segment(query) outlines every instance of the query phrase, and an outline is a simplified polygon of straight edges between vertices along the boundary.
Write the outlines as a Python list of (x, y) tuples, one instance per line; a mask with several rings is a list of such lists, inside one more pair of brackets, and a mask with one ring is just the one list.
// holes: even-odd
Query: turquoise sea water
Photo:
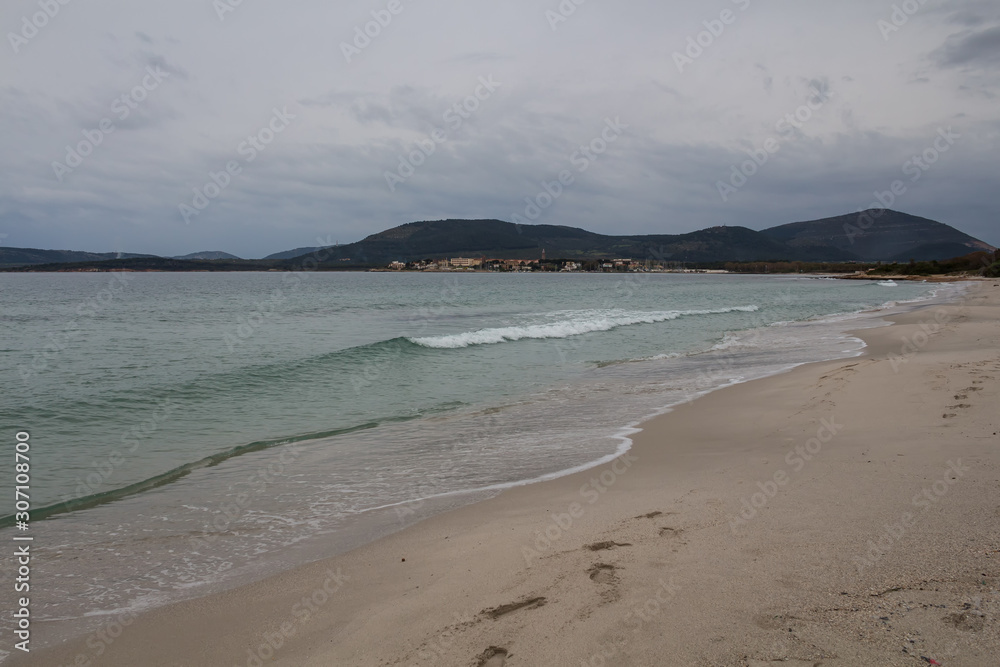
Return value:
[[(73, 619), (160, 604), (341, 551), (434, 512), (518, 484), (594, 463), (622, 451), (632, 426), (669, 406), (725, 384), (760, 377), (805, 362), (857, 354), (862, 344), (842, 332), (859, 324), (851, 314), (953, 288), (913, 282), (887, 288), (874, 283), (807, 278), (688, 275), (380, 274), (255, 273), (247, 274), (0, 274), (0, 361), (6, 389), (0, 398), (0, 425), (8, 440), (21, 429), (31, 434), (36, 569), (48, 578), (35, 612), (39, 618)], [(4, 459), (0, 474), (12, 479), (11, 461)]]

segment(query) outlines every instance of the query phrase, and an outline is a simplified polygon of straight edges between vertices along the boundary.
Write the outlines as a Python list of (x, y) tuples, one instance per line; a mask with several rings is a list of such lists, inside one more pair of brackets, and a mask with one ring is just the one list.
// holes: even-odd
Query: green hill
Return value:
[(91, 262), (125, 258), (154, 257), (150, 255), (126, 253), (94, 253), (82, 251), (56, 250), (48, 250), (29, 248), (8, 248), (0, 247), (0, 266), (18, 266), (73, 262)]
[(606, 235), (568, 226), (515, 224), (498, 220), (447, 220), (412, 222), (380, 232), (355, 243), (324, 248), (301, 248), (274, 254), (262, 260), (243, 260), (219, 251), (198, 253), (180, 258), (161, 258), (149, 255), (104, 254), (54, 250), (0, 248), (0, 266), (10, 267), (39, 265), (39, 270), (80, 270), (97, 267), (137, 270), (277, 270), (296, 265), (296, 259), (323, 249), (321, 268), (378, 267), (392, 262), (461, 257), (513, 259), (539, 259), (544, 251), (548, 258), (587, 260), (624, 258), (679, 263), (768, 262), (899, 262), (944, 260), (978, 251), (994, 251), (992, 246), (943, 223), (893, 211), (885, 210), (786, 224), (759, 231), (740, 226), (714, 227), (680, 235)]
[[(327, 248), (330, 262), (352, 262), (376, 265), (392, 262), (462, 256), (519, 259), (537, 259), (544, 248), (546, 256), (571, 259), (628, 258), (684, 262), (778, 260), (782, 259), (821, 260), (849, 260), (855, 258), (850, 253), (812, 248), (793, 250), (786, 244), (744, 227), (717, 227), (680, 235), (608, 236), (570, 227), (546, 225), (518, 225), (497, 220), (442, 220), (410, 223), (372, 235), (357, 243)], [(270, 256), (266, 259), (287, 259), (313, 252), (318, 248), (304, 248)]]
[(890, 210), (869, 210), (858, 213), (811, 221), (793, 223), (765, 229), (762, 233), (798, 251), (814, 250), (818, 248), (828, 248), (851, 254), (857, 259), (867, 261), (924, 261), (941, 260), (963, 255), (976, 251), (992, 251), (993, 247), (948, 225), (924, 218)]

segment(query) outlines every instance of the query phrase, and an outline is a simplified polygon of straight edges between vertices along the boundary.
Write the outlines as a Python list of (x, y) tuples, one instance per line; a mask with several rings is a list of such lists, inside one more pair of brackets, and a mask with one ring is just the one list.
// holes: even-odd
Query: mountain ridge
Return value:
[(496, 220), (445, 220), (412, 222), (378, 232), (352, 244), (334, 246), (303, 248), (270, 255), (264, 259), (290, 259), (321, 251), (333, 261), (356, 261), (373, 264), (466, 255), (520, 259), (537, 258), (543, 248), (549, 257), (577, 259), (658, 255), (657, 260), (683, 262), (788, 260), (793, 261), (876, 261), (941, 260), (994, 247), (944, 223), (885, 209), (780, 225), (758, 231), (739, 226), (714, 227), (677, 235), (604, 235), (574, 227), (547, 225), (522, 225)]
[(260, 260), (244, 260), (223, 251), (206, 251), (175, 257), (128, 253), (94, 253), (75, 251), (0, 247), (0, 266), (10, 267), (145, 258), (182, 261), (227, 263), (236, 262), (282, 262), (322, 251), (321, 263), (333, 267), (384, 265), (394, 261), (413, 261), (463, 256), (514, 259), (539, 259), (543, 250), (549, 258), (588, 260), (617, 258), (650, 259), (662, 262), (779, 261), (825, 262), (895, 262), (943, 260), (994, 247), (944, 223), (887, 209), (879, 209), (821, 219), (783, 224), (757, 231), (741, 226), (717, 226), (682, 234), (606, 235), (575, 227), (555, 225), (525, 225), (492, 219), (469, 220), (453, 219), (411, 222), (378, 232), (352, 244), (319, 247), (304, 247), (272, 254)]
[(158, 256), (149, 254), (111, 252), (105, 253), (96, 253), (84, 251), (62, 250), (52, 250), (32, 248), (22, 248), (0, 247), (0, 266), (11, 266), (40, 264), (103, 261), (117, 259), (153, 258)]
[(887, 209), (869, 209), (858, 213), (782, 225), (761, 230), (765, 234), (794, 248), (829, 247), (855, 254), (861, 260), (878, 261), (941, 260), (981, 250), (995, 250), (993, 246), (940, 222)]
[(190, 253), (185, 255), (172, 257), (169, 259), (190, 260), (238, 260), (242, 258), (226, 252), (220, 251), (199, 251), (201, 252)]

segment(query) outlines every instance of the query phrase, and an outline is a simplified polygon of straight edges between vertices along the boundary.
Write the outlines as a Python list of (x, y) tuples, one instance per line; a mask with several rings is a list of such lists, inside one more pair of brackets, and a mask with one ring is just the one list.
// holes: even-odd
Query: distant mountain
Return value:
[(945, 260), (979, 251), (994, 251), (992, 246), (942, 223), (898, 212), (885, 210), (786, 224), (759, 231), (739, 226), (709, 228), (682, 235), (604, 235), (573, 227), (546, 225), (519, 225), (498, 220), (448, 220), (413, 222), (377, 233), (358, 242), (324, 248), (301, 248), (273, 254), (262, 260), (242, 260), (234, 255), (217, 251), (195, 253), (178, 258), (161, 258), (149, 255), (0, 248), (0, 267), (50, 265), (118, 260), (105, 266), (134, 270), (294, 270), (301, 264), (295, 259), (312, 254), (323, 269), (387, 265), (391, 262), (461, 257), (519, 259), (556, 258), (586, 260), (625, 258), (690, 263), (781, 261), (823, 262)]
[(95, 253), (80, 251), (31, 249), (33, 248), (10, 248), (0, 247), (0, 266), (26, 266), (103, 261), (121, 259), (135, 259), (139, 258), (154, 259), (207, 260), (237, 260), (242, 259), (234, 255), (219, 251), (205, 251), (172, 258), (161, 258), (157, 255), (129, 253)]
[(153, 255), (126, 253), (93, 253), (81, 251), (57, 250), (48, 250), (28, 248), (18, 248), (0, 247), (0, 266), (18, 266), (73, 262), (101, 261), (115, 259), (126, 259), (146, 257), (156, 257)]
[(323, 249), (322, 247), (304, 247), (272, 254), (262, 258), (265, 260), (281, 260), (292, 259), (313, 253)]
[(372, 235), (357, 243), (326, 248), (304, 248), (271, 255), (266, 259), (290, 259), (322, 250), (325, 264), (348, 263), (378, 265), (390, 262), (461, 256), (524, 259), (538, 258), (543, 248), (549, 258), (584, 259), (617, 258), (650, 259), (678, 262), (748, 261), (791, 259), (806, 261), (855, 260), (853, 253), (830, 248), (805, 247), (793, 249), (783, 242), (744, 227), (716, 227), (680, 235), (609, 236), (571, 227), (546, 225), (519, 225), (497, 220), (443, 220), (410, 223)]
[(200, 259), (179, 259), (154, 256), (142, 256), (144, 257), (125, 258), (95, 261), (67, 262), (0, 267), (0, 272), (81, 272), (104, 271), (161, 272), (221, 272), (244, 271), (302, 270), (290, 261), (286, 263), (270, 261), (237, 259), (233, 260), (223, 259), (204, 260)]
[(907, 261), (914, 259), (919, 261), (942, 260), (969, 254), (975, 251), (993, 251), (993, 247), (948, 225), (924, 218), (890, 210), (869, 210), (863, 212), (811, 221), (791, 223), (763, 230), (764, 234), (777, 241), (784, 243), (795, 251), (834, 252), (848, 253), (856, 259), (867, 261)]
[(171, 259), (192, 260), (237, 260), (243, 258), (221, 251), (203, 251), (180, 256), (176, 256)]

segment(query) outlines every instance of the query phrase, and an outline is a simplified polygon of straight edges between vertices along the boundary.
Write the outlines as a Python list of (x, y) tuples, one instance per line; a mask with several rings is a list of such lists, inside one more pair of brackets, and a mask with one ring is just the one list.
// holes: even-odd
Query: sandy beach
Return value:
[(959, 302), (891, 315), (892, 326), (858, 332), (869, 346), (860, 358), (805, 365), (783, 374), (719, 390), (647, 423), (630, 452), (615, 461), (582, 473), (506, 492), (496, 498), (441, 515), (354, 551), (227, 592), (154, 610), (57, 647), (11, 658), (15, 665), (199, 666), (461, 665), (683, 665), (800, 666), (917, 665), (976, 666), (1000, 664), (1000, 419), (997, 414), (1000, 367), (1000, 287), (981, 281)]

